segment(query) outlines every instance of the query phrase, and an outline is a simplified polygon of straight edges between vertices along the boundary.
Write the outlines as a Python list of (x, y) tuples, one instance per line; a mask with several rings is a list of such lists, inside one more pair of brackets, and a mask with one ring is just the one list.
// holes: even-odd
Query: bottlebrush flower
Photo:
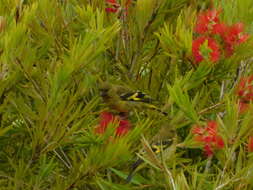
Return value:
[(249, 35), (244, 33), (244, 27), (243, 23), (237, 23), (229, 27), (227, 27), (227, 29), (221, 35), (223, 39), (225, 44), (226, 54), (227, 56), (231, 56), (232, 55), (234, 51), (234, 47), (239, 44), (244, 43), (249, 37)]
[(95, 132), (99, 134), (101, 134), (105, 133), (106, 130), (108, 125), (113, 122), (114, 122), (115, 118), (114, 115), (108, 112), (102, 112), (100, 115), (100, 121), (99, 126), (95, 128)]
[(253, 101), (253, 74), (252, 76), (244, 77), (241, 78), (237, 88), (236, 93), (239, 99), (239, 112), (242, 113), (246, 112), (248, 110), (250, 101)]
[[(192, 53), (195, 59), (196, 63), (203, 61), (204, 57), (208, 56), (208, 59), (212, 61), (213, 62), (215, 62), (219, 60), (220, 56), (219, 46), (214, 39), (213, 39), (209, 37), (203, 36), (194, 40), (192, 44)], [(207, 51), (204, 52), (200, 50), (204, 49), (202, 48), (206, 41), (207, 41), (207, 45), (210, 50), (209, 52)]]
[(131, 123), (127, 120), (120, 120), (119, 125), (116, 130), (116, 135), (119, 136), (127, 134), (131, 127)]
[(112, 8), (109, 7), (105, 8), (105, 11), (108, 13), (116, 13), (118, 10), (118, 8)]
[(249, 152), (253, 152), (253, 137), (252, 135), (249, 139), (248, 144), (248, 150)]
[(224, 36), (227, 30), (228, 30), (228, 26), (224, 23), (217, 23), (219, 24), (215, 24), (213, 27), (212, 34), (217, 34), (221, 36)]
[(239, 113), (241, 114), (247, 112), (249, 108), (249, 104), (248, 103), (241, 100), (239, 100)]
[(110, 6), (112, 7), (109, 7), (105, 8), (105, 11), (108, 13), (116, 13), (120, 7), (120, 4), (115, 0), (106, 0), (106, 3)]
[(198, 17), (197, 18), (197, 23), (195, 29), (196, 32), (200, 34), (203, 34), (208, 32), (212, 32), (215, 27), (219, 22), (219, 17), (218, 19), (219, 13), (219, 11), (215, 10), (208, 10), (205, 12), (200, 13)]
[(103, 134), (105, 133), (107, 128), (109, 124), (115, 122), (115, 123), (117, 126), (115, 132), (116, 136), (121, 136), (127, 134), (131, 127), (131, 123), (127, 120), (120, 119), (118, 116), (116, 116), (109, 112), (102, 112), (100, 115), (100, 120), (99, 124), (95, 129), (95, 133), (99, 134)]
[(195, 140), (198, 142), (204, 143), (203, 144), (203, 148), (205, 153), (208, 157), (213, 155), (215, 149), (220, 149), (224, 147), (224, 142), (221, 136), (218, 135), (218, 125), (216, 121), (209, 121), (205, 127), (201, 126), (194, 126), (192, 130), (192, 132), (195, 136)]
[(246, 101), (244, 102), (249, 102), (249, 101), (253, 100), (253, 74), (252, 76), (244, 77), (241, 78), (236, 92), (240, 99)]
[[(222, 37), (221, 38), (221, 39), (223, 46), (225, 56), (229, 57), (229, 56), (233, 55), (234, 51), (234, 49), (237, 45), (245, 42), (249, 37), (249, 35), (244, 33), (244, 24), (242, 23), (237, 23), (231, 26), (229, 26), (224, 23), (220, 22), (219, 15), (220, 11), (218, 11), (214, 9), (215, 10), (208, 10), (199, 14), (197, 18), (197, 22), (195, 27), (195, 31), (196, 33), (204, 35), (209, 38), (213, 38), (214, 35)], [(196, 61), (197, 62), (201, 62), (203, 58), (196, 53), (195, 57)], [(219, 53), (215, 56), (219, 57)], [(204, 38), (204, 36), (201, 37)]]
[[(120, 9), (121, 5), (115, 0), (106, 0), (106, 2), (110, 7), (105, 8), (105, 11), (108, 13), (115, 13)], [(125, 11), (125, 14), (127, 14), (127, 11), (130, 5), (132, 0), (127, 0), (125, 3), (125, 7), (124, 7), (121, 9)]]
[(249, 35), (247, 34), (242, 33), (244, 32), (244, 24), (242, 23), (237, 23), (227, 28), (227, 32), (224, 34), (227, 34), (223, 36), (225, 42), (229, 44), (239, 44), (244, 42), (248, 39)]
[(118, 4), (116, 0), (106, 0), (106, 3), (114, 4)]

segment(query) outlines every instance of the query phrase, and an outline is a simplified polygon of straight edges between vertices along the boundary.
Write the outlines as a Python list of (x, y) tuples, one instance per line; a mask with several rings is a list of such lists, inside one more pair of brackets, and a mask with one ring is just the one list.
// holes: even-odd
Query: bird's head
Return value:
[(101, 97), (105, 97), (108, 96), (108, 92), (111, 88), (111, 85), (110, 84), (106, 82), (102, 82), (99, 87), (99, 89)]

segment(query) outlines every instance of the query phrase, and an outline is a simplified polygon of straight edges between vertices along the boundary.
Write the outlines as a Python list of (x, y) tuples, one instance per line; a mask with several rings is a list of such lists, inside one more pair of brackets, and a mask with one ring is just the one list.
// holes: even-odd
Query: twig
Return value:
[(37, 84), (35, 80), (32, 79), (32, 78), (25, 69), (21, 62), (18, 58), (16, 58), (16, 62), (19, 66), (20, 65), (21, 68), (25, 75), (31, 82), (35, 89), (35, 90), (37, 93), (41, 98), (44, 103), (46, 102), (45, 98), (42, 96), (41, 91), (38, 84)]
[(221, 189), (229, 183), (231, 182), (235, 182), (243, 179), (243, 177), (233, 180), (228, 180), (227, 182), (220, 185), (213, 190), (217, 190)]
[(72, 168), (71, 162), (70, 161), (68, 157), (63, 150), (61, 146), (59, 148), (61, 152), (65, 158), (71, 168)]
[(224, 95), (225, 83), (226, 82), (222, 81), (221, 87), (219, 100), (221, 101)]
[(143, 32), (143, 34), (140, 40), (139, 39), (138, 47), (137, 51), (135, 53), (132, 57), (132, 60), (130, 64), (130, 68), (129, 73), (131, 74), (131, 78), (135, 75), (132, 75), (134, 67), (135, 67), (136, 61), (137, 61), (139, 56), (141, 53), (142, 48), (140, 48), (144, 45), (143, 44), (145, 41), (146, 35), (147, 37), (148, 32), (147, 32), (152, 23), (154, 22), (158, 14), (158, 11), (160, 7), (157, 1), (156, 6), (155, 10), (152, 13), (151, 18), (148, 22), (144, 27)]
[(202, 110), (198, 112), (198, 114), (202, 114), (215, 108), (219, 106), (225, 104), (222, 102), (220, 102), (216, 104)]
[(164, 168), (165, 171), (168, 175), (173, 188), (173, 190), (176, 190), (176, 188), (174, 180), (171, 173), (165, 165)]
[(53, 150), (53, 151), (59, 159), (63, 162), (65, 166), (69, 169), (72, 167), (68, 165), (68, 164), (60, 155), (56, 150)]
[[(210, 158), (209, 156), (205, 167), (204, 174), (207, 174), (209, 171), (211, 164), (211, 163), (213, 156), (210, 156)], [(202, 178), (199, 184), (197, 189), (202, 189), (202, 187), (201, 187), (203, 183), (203, 179)]]
[[(233, 157), (233, 153), (234, 153), (232, 149), (231, 151), (231, 156), (228, 156), (228, 159), (225, 164), (221, 175), (220, 177), (220, 181), (222, 181), (226, 171), (228, 165), (230, 161), (230, 159), (231, 161)], [(220, 186), (221, 186), (221, 185), (220, 184)]]
[(208, 173), (210, 168), (212, 159), (213, 157), (212, 156), (208, 158), (205, 169), (204, 173)]
[(240, 65), (237, 69), (236, 75), (233, 81), (233, 85), (232, 85), (231, 89), (234, 89), (237, 84), (239, 79), (240, 79), (242, 75), (245, 71), (247, 66), (247, 62), (245, 61), (241, 61)]

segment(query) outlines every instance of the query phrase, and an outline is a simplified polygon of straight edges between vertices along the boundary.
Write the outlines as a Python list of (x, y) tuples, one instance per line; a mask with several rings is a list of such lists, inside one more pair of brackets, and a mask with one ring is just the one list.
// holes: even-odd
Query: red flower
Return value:
[(216, 143), (216, 148), (220, 149), (224, 147), (224, 145), (225, 145), (223, 140), (220, 136), (216, 135), (214, 139), (215, 145)]
[(204, 151), (205, 153), (208, 157), (213, 155), (214, 148), (215, 149), (220, 149), (224, 147), (224, 142), (222, 138), (218, 134), (218, 125), (216, 121), (209, 121), (205, 127), (197, 126), (193, 127), (192, 132), (195, 136), (195, 140), (198, 142), (199, 142), (203, 143), (204, 147)]
[(205, 144), (204, 147), (204, 151), (206, 156), (209, 157), (213, 155), (214, 154), (211, 146), (209, 145), (211, 144)]
[(106, 0), (106, 3), (113, 4), (118, 4), (116, 0)]
[(241, 99), (239, 102), (239, 113), (242, 114), (248, 111), (249, 107), (249, 104), (245, 102), (244, 103)]
[(197, 126), (194, 126), (192, 130), (192, 133), (198, 135), (203, 135), (205, 131), (205, 129), (201, 127)]
[(249, 152), (253, 152), (253, 137), (252, 135), (249, 139), (248, 144), (248, 150)]
[(106, 0), (106, 3), (110, 6), (112, 7), (109, 7), (105, 8), (105, 11), (108, 13), (116, 13), (120, 7), (120, 4), (115, 0)]
[(237, 88), (236, 93), (239, 99), (239, 112), (242, 113), (246, 112), (248, 110), (250, 101), (253, 101), (253, 74), (252, 76), (244, 77), (241, 78), (239, 84)]
[(224, 41), (229, 44), (234, 45), (232, 44), (237, 44), (245, 42), (248, 39), (249, 35), (247, 34), (243, 34), (244, 28), (244, 27), (243, 23), (237, 23), (227, 28), (227, 32), (224, 34), (227, 34), (223, 36)]
[(100, 134), (101, 134), (105, 133), (107, 128), (109, 124), (114, 122), (117, 123), (117, 127), (115, 132), (117, 136), (121, 136), (127, 134), (131, 127), (131, 123), (127, 120), (123, 120), (109, 112), (102, 112), (100, 115), (100, 121), (99, 126), (95, 128), (95, 133)]
[(131, 123), (127, 120), (120, 120), (119, 126), (117, 127), (116, 131), (116, 135), (120, 136), (123, 135), (127, 134), (131, 127)]
[(118, 10), (118, 8), (113, 8), (107, 7), (109, 8), (105, 8), (105, 11), (108, 13), (112, 12), (110, 13), (116, 13)]
[(219, 24), (215, 24), (213, 27), (212, 33), (214, 34), (218, 34), (222, 36), (224, 36), (228, 28), (228, 26), (224, 23), (217, 23)]
[(242, 33), (244, 32), (244, 27), (243, 23), (237, 23), (229, 27), (227, 27), (226, 31), (221, 34), (222, 37), (224, 41), (225, 45), (226, 52), (227, 56), (231, 56), (232, 55), (234, 51), (234, 47), (239, 44), (243, 43), (250, 37), (248, 36), (250, 35)]
[(219, 13), (217, 10), (209, 10), (205, 12), (200, 13), (197, 19), (197, 23), (196, 26), (195, 31), (200, 34), (203, 34), (207, 32), (213, 32), (214, 27), (219, 23), (219, 17), (218, 19)]
[[(224, 23), (220, 23), (219, 16), (220, 11), (218, 11), (214, 9), (215, 10), (208, 10), (199, 14), (196, 25), (195, 30), (198, 33), (209, 37), (205, 37), (203, 36), (201, 37), (202, 39), (196, 40), (196, 52), (193, 52), (197, 63), (202, 61), (204, 56), (199, 53), (199, 47), (198, 49), (199, 44), (203, 44), (203, 38), (209, 38), (214, 36), (212, 35), (219, 35), (222, 39), (223, 43), (223, 47), (225, 51), (225, 55), (228, 57), (232, 55), (234, 51), (235, 46), (239, 44), (244, 43), (249, 37), (249, 35), (244, 33), (244, 27), (243, 23), (237, 23), (231, 26), (228, 26)], [(211, 52), (216, 55), (210, 55), (210, 59), (214, 62), (219, 59), (219, 55), (218, 46), (213, 40), (210, 43), (210, 45), (208, 41), (208, 46), (212, 49), (210, 46), (214, 46), (213, 47), (216, 51)]]
[[(109, 6), (113, 6), (111, 7), (109, 7), (105, 8), (105, 11), (109, 13), (116, 13), (119, 9), (121, 6), (116, 0), (106, 0), (106, 2)], [(127, 11), (130, 5), (132, 0), (127, 0), (125, 4), (125, 8), (122, 8), (122, 10), (125, 10), (125, 14), (127, 14)]]
[(237, 94), (241, 100), (244, 100), (246, 102), (253, 100), (253, 74), (252, 76), (246, 77), (242, 77), (240, 80), (237, 90)]
[(207, 130), (209, 134), (213, 136), (216, 136), (217, 134), (217, 130), (218, 126), (216, 121), (209, 121), (207, 124), (206, 128), (206, 132)]
[(119, 8), (120, 6), (120, 4), (115, 0), (106, 0), (106, 3), (109, 5), (113, 6), (115, 8)]
[(208, 48), (212, 51), (210, 52), (208, 52), (208, 58), (213, 62), (215, 62), (219, 60), (220, 54), (219, 47), (215, 40), (209, 37), (202, 36), (194, 40), (192, 44), (192, 52), (195, 59), (196, 63), (203, 61), (205, 54), (204, 56), (202, 51), (201, 53), (201, 48), (206, 41), (207, 41)]
[(100, 115), (100, 121), (99, 126), (95, 128), (95, 132), (99, 134), (101, 134), (105, 133), (106, 130), (108, 125), (113, 122), (115, 121), (115, 119), (114, 115), (110, 114), (112, 113), (106, 112), (102, 112)]

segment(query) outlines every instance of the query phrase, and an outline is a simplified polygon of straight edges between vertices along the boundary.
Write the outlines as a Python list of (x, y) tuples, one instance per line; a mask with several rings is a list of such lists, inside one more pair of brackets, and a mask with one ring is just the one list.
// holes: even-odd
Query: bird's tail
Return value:
[(143, 163), (143, 160), (142, 159), (138, 159), (132, 166), (129, 174), (126, 179), (126, 182), (129, 183), (131, 182), (133, 175), (134, 177), (134, 172), (137, 167), (142, 163)]

